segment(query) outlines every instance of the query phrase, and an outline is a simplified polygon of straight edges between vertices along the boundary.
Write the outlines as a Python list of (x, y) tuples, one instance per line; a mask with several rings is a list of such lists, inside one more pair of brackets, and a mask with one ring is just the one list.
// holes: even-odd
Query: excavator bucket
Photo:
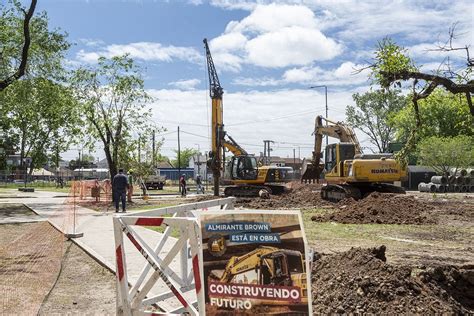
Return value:
[(304, 183), (315, 183), (319, 182), (319, 177), (321, 173), (322, 169), (321, 166), (314, 165), (311, 160), (305, 159), (303, 159), (301, 173), (301, 182)]

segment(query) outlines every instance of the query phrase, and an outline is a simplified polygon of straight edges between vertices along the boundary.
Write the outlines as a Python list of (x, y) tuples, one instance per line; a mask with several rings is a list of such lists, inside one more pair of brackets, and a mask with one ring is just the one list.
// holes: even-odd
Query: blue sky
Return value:
[[(447, 39), (449, 27), (456, 22), (459, 36), (454, 44), (462, 46), (473, 43), (473, 23), (474, 9), (471, 1), (405, 1), (307, 0), (255, 1), (233, 0), (151, 1), (39, 0), (38, 9), (48, 11), (51, 27), (58, 27), (69, 33), (69, 40), (75, 44), (67, 56), (72, 65), (93, 64), (99, 56), (110, 56), (129, 52), (145, 70), (146, 87), (155, 100), (151, 106), (156, 124), (167, 129), (162, 153), (173, 157), (176, 144), (176, 126), (181, 125), (183, 147), (200, 147), (203, 151), (209, 148), (208, 112), (210, 105), (202, 40), (206, 36), (210, 41), (211, 50), (224, 90), (224, 121), (228, 133), (251, 152), (258, 154), (263, 148), (263, 139), (275, 139), (274, 154), (286, 157), (293, 155), (293, 147), (302, 156), (310, 156), (313, 140), (311, 136), (315, 115), (324, 114), (324, 89), (308, 90), (311, 85), (328, 85), (329, 118), (344, 120), (344, 108), (352, 102), (352, 94), (369, 90), (368, 72), (354, 74), (354, 70), (366, 66), (370, 61), (377, 42), (388, 35), (405, 47), (425, 72), (436, 68), (445, 56), (429, 50), (435, 47), (438, 41)], [(464, 56), (459, 52), (450, 55), (455, 64), (462, 66)], [(369, 152), (372, 146), (363, 134), (357, 135)], [(70, 152), (64, 157), (70, 159), (76, 155)]]

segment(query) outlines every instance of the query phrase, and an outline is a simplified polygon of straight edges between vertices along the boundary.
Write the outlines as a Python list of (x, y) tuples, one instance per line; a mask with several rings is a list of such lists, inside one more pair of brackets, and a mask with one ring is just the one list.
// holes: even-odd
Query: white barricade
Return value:
[[(202, 267), (200, 267), (202, 253), (200, 251), (201, 233), (194, 211), (199, 210), (206, 210), (212, 207), (229, 210), (233, 209), (235, 198), (220, 199), (180, 205), (123, 215), (117, 215), (113, 218), (115, 238), (117, 293), (117, 315), (155, 315), (188, 313), (190, 315), (199, 315), (199, 311), (205, 311), (204, 293), (201, 282)], [(127, 257), (125, 252), (124, 235), (128, 238), (133, 246), (139, 251), (146, 261), (137, 280), (132, 283), (127, 272)], [(155, 247), (149, 245), (132, 226), (146, 226), (165, 227), (163, 235)], [(173, 298), (181, 306), (173, 309), (166, 309), (159, 303)], [(162, 288), (159, 293), (150, 296), (150, 291), (160, 279), (165, 282), (166, 288)], [(179, 267), (172, 268), (170, 264), (180, 254)], [(179, 238), (176, 240), (170, 236), (173, 229), (179, 231)], [(164, 250), (165, 245), (169, 246), (171, 242), (172, 248)], [(157, 306), (154, 310), (148, 307)]]

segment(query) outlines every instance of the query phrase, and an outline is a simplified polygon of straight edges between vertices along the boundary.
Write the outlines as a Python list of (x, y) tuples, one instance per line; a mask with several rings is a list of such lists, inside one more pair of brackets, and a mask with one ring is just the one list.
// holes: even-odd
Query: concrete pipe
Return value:
[(469, 187), (467, 186), (463, 186), (465, 185), (461, 186), (461, 192), (464, 193), (469, 191)]
[(450, 169), (450, 173), (451, 175), (460, 176), (466, 176), (468, 172), (466, 169), (458, 168), (459, 169), (453, 168)]
[(474, 168), (470, 168), (468, 169), (467, 170), (467, 175), (471, 177), (472, 178), (474, 178)]
[(449, 184), (447, 187), (447, 192), (455, 192), (454, 189), (455, 186), (453, 184)]
[(448, 182), (448, 178), (444, 176), (432, 176), (431, 178), (431, 182), (435, 184), (439, 184), (446, 185)]
[(436, 185), (432, 183), (428, 183), (420, 182), (418, 186), (418, 190), (421, 192), (436, 192)]
[(469, 186), (471, 183), (472, 182), (470, 177), (464, 177), (464, 185)]
[(472, 186), (469, 186), (469, 191), (470, 193), (474, 193), (474, 185), (470, 185)]
[(448, 178), (448, 183), (453, 184), (455, 183), (455, 176), (454, 175), (450, 175)]
[(435, 185), (436, 187), (436, 192), (441, 193), (445, 193), (446, 191), (446, 186), (441, 184), (437, 184)]
[(464, 183), (464, 177), (462, 176), (456, 176), (455, 179), (455, 184), (459, 185), (463, 185)]
[(454, 185), (454, 191), (453, 192), (457, 193), (461, 192), (461, 186), (457, 185)]

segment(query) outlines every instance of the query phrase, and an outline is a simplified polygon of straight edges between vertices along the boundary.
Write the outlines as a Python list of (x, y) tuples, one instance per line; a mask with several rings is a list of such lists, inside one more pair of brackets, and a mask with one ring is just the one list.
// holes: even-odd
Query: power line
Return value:
[(318, 110), (309, 110), (311, 111), (294, 112), (294, 113), (282, 116), (264, 119), (260, 120), (256, 120), (240, 122), (231, 124), (227, 124), (226, 126), (233, 126), (249, 124), (255, 123), (272, 121), (301, 115), (314, 113), (320, 111)]

